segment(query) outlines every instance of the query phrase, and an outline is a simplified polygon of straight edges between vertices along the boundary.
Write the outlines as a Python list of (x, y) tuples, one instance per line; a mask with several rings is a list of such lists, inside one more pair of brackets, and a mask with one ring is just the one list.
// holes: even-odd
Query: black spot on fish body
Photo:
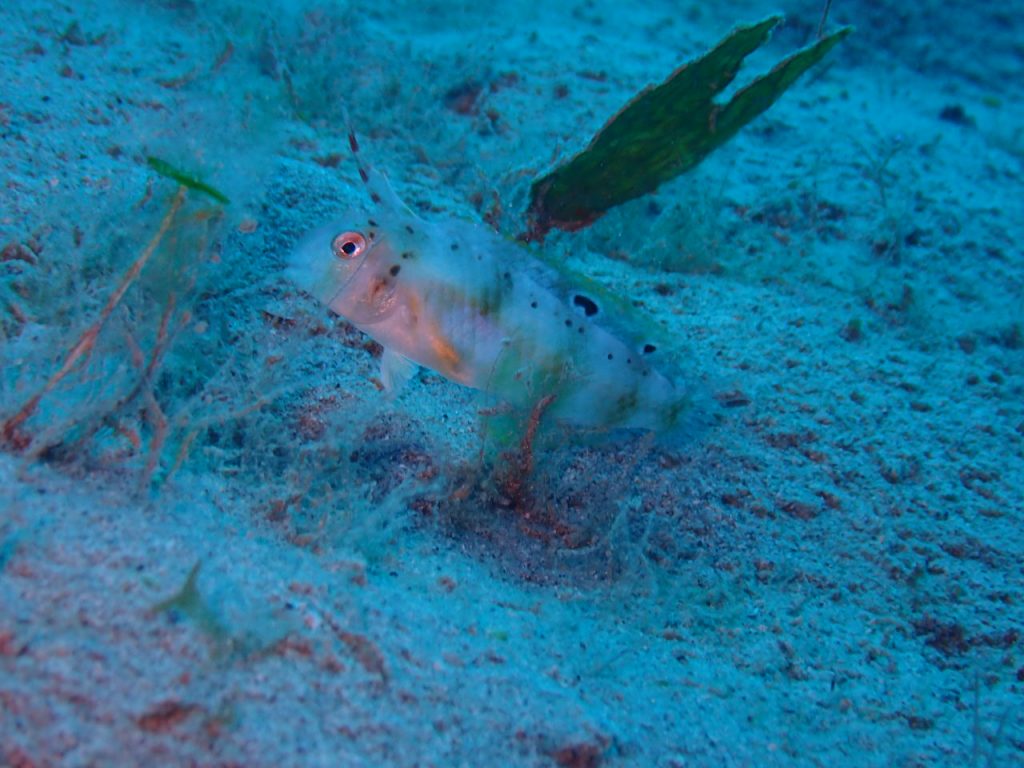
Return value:
[(643, 354), (650, 354), (656, 351), (657, 348), (653, 345), (649, 343), (645, 343), (643, 347)]
[(451, 251), (455, 251), (459, 250), (459, 244), (456, 242), (452, 242), (450, 246)]
[(401, 266), (396, 264), (391, 267), (389, 271), (392, 277), (397, 276), (401, 270)]
[(573, 305), (583, 309), (585, 316), (591, 317), (597, 314), (599, 310), (597, 303), (588, 297), (582, 294), (575, 294), (572, 299)]
[(411, 259), (414, 257), (414, 253), (410, 251), (406, 251), (401, 254), (401, 258), (406, 260)]
[(405, 228), (408, 234), (411, 234), (409, 235), (415, 234), (415, 232), (412, 226), (407, 224)]

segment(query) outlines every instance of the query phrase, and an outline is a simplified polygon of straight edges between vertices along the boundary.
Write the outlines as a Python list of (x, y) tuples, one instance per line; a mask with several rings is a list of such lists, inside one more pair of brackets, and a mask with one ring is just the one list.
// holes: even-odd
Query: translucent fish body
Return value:
[(395, 371), (405, 359), (431, 369), (451, 380), (493, 394), (519, 408), (528, 408), (553, 394), (548, 412), (561, 420), (581, 426), (641, 428), (660, 431), (676, 427), (689, 399), (648, 361), (655, 347), (624, 338), (608, 329), (601, 303), (590, 292), (573, 290), (557, 271), (532, 256), (530, 251), (482, 226), (460, 221), (425, 222), (404, 207), (385, 185), (374, 197), (382, 206), (372, 213), (352, 213), (307, 235), (292, 254), (287, 274), (297, 284), (385, 347), (382, 377), (386, 382), (403, 376)]

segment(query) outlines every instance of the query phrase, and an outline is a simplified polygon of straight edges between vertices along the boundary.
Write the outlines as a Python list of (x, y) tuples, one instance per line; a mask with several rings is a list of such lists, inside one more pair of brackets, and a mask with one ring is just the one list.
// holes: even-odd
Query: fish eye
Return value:
[(348, 260), (359, 256), (366, 249), (366, 240), (363, 235), (357, 232), (344, 232), (335, 236), (331, 244), (332, 253), (338, 258)]

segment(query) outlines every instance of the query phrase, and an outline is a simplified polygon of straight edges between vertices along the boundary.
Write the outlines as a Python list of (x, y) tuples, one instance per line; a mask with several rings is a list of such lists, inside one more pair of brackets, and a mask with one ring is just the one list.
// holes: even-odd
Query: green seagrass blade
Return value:
[(654, 191), (660, 185), (689, 170), (775, 102), (806, 71), (825, 56), (853, 27), (844, 27), (787, 57), (768, 72), (735, 93), (727, 103), (721, 105), (714, 100), (734, 79), (744, 59), (767, 41), (772, 30), (783, 17), (773, 16), (753, 25), (738, 27), (707, 54), (680, 67), (661, 84), (641, 91), (598, 132), (586, 149), (532, 184), (526, 239), (539, 241), (553, 228), (574, 231), (590, 225), (612, 207)]

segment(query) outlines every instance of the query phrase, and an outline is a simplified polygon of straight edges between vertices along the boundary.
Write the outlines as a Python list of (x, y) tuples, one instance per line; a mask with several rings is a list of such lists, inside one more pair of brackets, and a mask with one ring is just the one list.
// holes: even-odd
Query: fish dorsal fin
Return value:
[(346, 113), (346, 121), (348, 125), (348, 136), (349, 146), (356, 164), (360, 178), (364, 184), (371, 201), (382, 212), (399, 217), (419, 219), (414, 212), (407, 206), (394, 190), (385, 174), (377, 170), (371, 165), (365, 162), (361, 153), (358, 139), (348, 120)]

